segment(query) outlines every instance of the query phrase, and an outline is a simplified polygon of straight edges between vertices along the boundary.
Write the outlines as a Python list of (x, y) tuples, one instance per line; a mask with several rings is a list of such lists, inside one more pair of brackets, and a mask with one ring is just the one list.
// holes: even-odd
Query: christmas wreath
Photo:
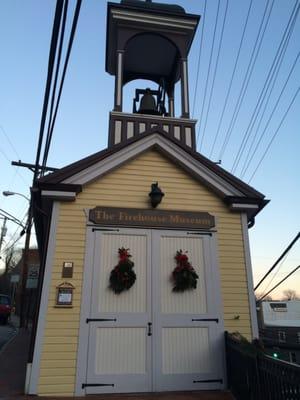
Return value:
[(115, 294), (119, 294), (122, 292), (131, 288), (135, 282), (136, 278), (136, 275), (133, 269), (134, 263), (130, 260), (131, 256), (128, 250), (123, 247), (118, 249), (119, 259), (118, 265), (116, 265), (110, 274), (109, 283), (109, 288), (113, 290)]
[(183, 292), (186, 290), (196, 289), (197, 285), (197, 281), (199, 277), (193, 267), (190, 263), (186, 252), (184, 253), (181, 249), (175, 254), (176, 266), (174, 270), (173, 270), (171, 278), (174, 283), (173, 292)]

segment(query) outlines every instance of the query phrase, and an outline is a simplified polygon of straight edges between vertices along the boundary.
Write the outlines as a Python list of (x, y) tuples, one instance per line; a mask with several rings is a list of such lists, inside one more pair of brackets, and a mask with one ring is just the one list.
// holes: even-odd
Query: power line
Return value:
[(248, 141), (252, 130), (255, 124), (257, 118), (261, 109), (261, 107), (264, 102), (272, 81), (273, 81), (266, 104), (262, 113), (262, 117), (263, 117), (266, 107), (274, 86), (289, 42), (292, 33), (294, 28), (297, 16), (300, 8), (296, 9), (297, 2), (295, 4), (277, 50), (267, 75), (265, 82), (261, 91), (257, 102), (251, 116), (249, 123), (245, 132), (243, 136), (243, 139), (239, 148), (238, 153), (231, 171), (234, 172), (246, 147)]
[[(218, 19), (220, 6), (220, 0), (218, 0), (217, 12), (216, 15), (214, 29), (213, 33), (213, 37), (210, 55), (208, 69), (208, 71), (206, 79), (204, 94), (203, 98), (201, 111), (200, 118), (198, 124), (198, 129), (197, 138), (196, 142), (198, 142), (199, 138), (202, 119), (205, 103), (209, 79), (211, 69), (211, 65), (214, 47), (216, 30), (217, 26)], [(203, 132), (200, 144), (199, 150), (201, 150), (202, 144), (203, 144), (204, 132)]]
[(300, 50), (297, 55), (289, 72), (288, 76), (273, 108), (266, 124), (262, 132), (253, 152), (244, 170), (243, 175), (246, 173), (249, 167), (251, 162), (253, 159), (262, 140), (266, 132), (271, 120), (273, 116), (282, 97), (284, 91), (288, 83), (296, 65), (300, 55)]
[[(68, 0), (66, 0), (64, 4), (62, 23), (60, 35), (60, 40), (58, 52), (54, 82), (52, 90), (52, 95), (51, 100), (50, 111), (48, 121), (47, 135), (46, 139), (45, 150), (49, 146), (51, 145), (47, 143), (50, 141), (50, 128), (53, 115), (53, 111), (55, 98), (57, 82), (58, 78), (60, 63), (63, 45), (65, 29), (68, 7)], [(45, 156), (44, 154), (43, 165), (46, 165)]]
[(225, 136), (223, 144), (221, 149), (219, 158), (222, 159), (231, 136), (241, 108), (245, 95), (247, 91), (248, 87), (257, 59), (259, 53), (261, 48), (265, 33), (270, 17), (274, 2), (273, 0), (265, 23), (265, 19), (269, 4), (269, 0), (268, 0), (266, 4), (257, 35), (255, 41), (251, 54), (247, 69), (242, 84), (235, 106), (234, 111), (227, 130)]
[(287, 260), (288, 256), (288, 254), (286, 254), (280, 263), (277, 270), (275, 272), (271, 279), (266, 286), (262, 292), (265, 293), (275, 278), (278, 274), (285, 261)]
[(269, 150), (282, 125), (286, 117), (296, 98), (300, 90), (300, 86), (299, 86), (295, 94), (288, 107), (281, 120), (279, 125), (271, 139), (268, 145), (259, 162), (256, 168), (250, 178), (248, 182), (249, 183), (251, 182), (261, 164)]
[(298, 232), (298, 234), (296, 236), (284, 251), (272, 266), (262, 278), (259, 282), (254, 288), (254, 291), (258, 289), (258, 288), (261, 284), (266, 278), (274, 269), (278, 264), (285, 256), (291, 249), (300, 237), (300, 232)]
[(207, 4), (207, 0), (205, 0), (204, 10), (203, 15), (203, 20), (201, 32), (200, 45), (198, 60), (197, 65), (197, 70), (195, 88), (193, 100), (192, 115), (192, 119), (194, 116), (195, 104), (198, 86), (199, 78), (200, 67), (202, 50), (203, 42), (203, 35), (205, 22), (206, 10)]
[(226, 2), (226, 6), (224, 14), (222, 26), (221, 30), (221, 34), (218, 48), (216, 61), (214, 70), (212, 83), (209, 98), (208, 106), (205, 119), (203, 130), (202, 143), (203, 141), (206, 130), (209, 112), (210, 110), (211, 102), (214, 88), (216, 75), (218, 67), (220, 52), (222, 44), (224, 31), (227, 13), (228, 7), (228, 0)]
[(2, 125), (0, 125), (0, 129), (6, 138), (12, 149), (18, 158), (19, 159), (21, 158), (18, 153), (15, 147), (9, 137), (6, 133)]
[(270, 290), (257, 301), (260, 301), (268, 295), (280, 285), (286, 280), (300, 268), (300, 265), (299, 265), (284, 278), (278, 283)]
[[(259, 121), (254, 135), (250, 145), (241, 170), (241, 177), (245, 176), (246, 168), (255, 142), (262, 122), (266, 112), (267, 107), (271, 98), (275, 85), (277, 81), (277, 77), (279, 73), (283, 59), (284, 59), (284, 55), (286, 51), (290, 37), (291, 37), (292, 32), (290, 30), (288, 40), (286, 43), (282, 53), (281, 54), (281, 59), (277, 67), (277, 70), (275, 75), (273, 79), (273, 82), (271, 87), (263, 109), (261, 113), (261, 116)], [(250, 129), (249, 136), (250, 136), (253, 129), (259, 113), (260, 109), (259, 107), (259, 110), (256, 115)], [(247, 139), (242, 150), (243, 153), (245, 151), (246, 145), (248, 140)], [(262, 102), (262, 104), (265, 98), (265, 94)], [(239, 159), (238, 162), (239, 164)]]
[[(4, 151), (4, 150), (0, 148), (0, 152), (9, 163), (10, 165), (11, 161), (7, 155)], [(28, 185), (28, 182), (26, 182), (25, 178), (21, 175), (19, 171), (15, 170), (18, 172), (16, 172), (21, 179), (22, 179), (26, 186)]]
[(45, 92), (44, 96), (42, 114), (41, 118), (37, 150), (36, 156), (35, 167), (34, 173), (33, 182), (35, 182), (38, 175), (41, 150), (43, 141), (44, 131), (46, 120), (47, 112), (53, 72), (55, 57), (57, 46), (59, 31), (60, 23), (62, 15), (63, 3), (62, 1), (57, 0), (56, 5), (52, 34), (49, 54), (47, 75)]
[(225, 110), (227, 106), (229, 97), (232, 87), (233, 81), (235, 74), (242, 46), (244, 39), (245, 34), (249, 19), (251, 8), (254, 0), (250, 0), (250, 1), (244, 26), (241, 39), (240, 41), (238, 50), (233, 71), (231, 77), (229, 85), (227, 91), (225, 100), (221, 114), (221, 115), (218, 126), (213, 143), (213, 145), (210, 154), (212, 154), (214, 150), (219, 134), (221, 125), (223, 120)]
[[(43, 160), (43, 167), (45, 167), (47, 162), (50, 145), (53, 133), (55, 123), (56, 119), (64, 82), (67, 69), (71, 52), (72, 47), (75, 35), (77, 24), (79, 16), (82, 0), (77, 0), (76, 6), (74, 14), (72, 26), (69, 40), (67, 52), (66, 56), (62, 75), (55, 109), (53, 119), (51, 122), (51, 126), (49, 134), (49, 139), (45, 149)], [(43, 174), (43, 168), (42, 170), (42, 176)]]

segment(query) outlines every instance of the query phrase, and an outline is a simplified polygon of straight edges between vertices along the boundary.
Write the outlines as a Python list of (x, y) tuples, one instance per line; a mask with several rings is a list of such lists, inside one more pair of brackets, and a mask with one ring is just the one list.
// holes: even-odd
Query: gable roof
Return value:
[(103, 150), (64, 167), (39, 179), (38, 186), (41, 190), (59, 190), (60, 187), (67, 191), (70, 184), (70, 191), (74, 191), (74, 187), (77, 187), (76, 193), (80, 192), (79, 187), (119, 166), (123, 163), (151, 148), (155, 148), (166, 156), (172, 159), (191, 174), (208, 186), (213, 190), (230, 206), (237, 203), (242, 204), (252, 205), (253, 210), (250, 214), (253, 216), (266, 205), (265, 196), (221, 167), (199, 153), (181, 145), (181, 143), (177, 141), (158, 128), (153, 128), (147, 132), (129, 140), (124, 144), (117, 145)]

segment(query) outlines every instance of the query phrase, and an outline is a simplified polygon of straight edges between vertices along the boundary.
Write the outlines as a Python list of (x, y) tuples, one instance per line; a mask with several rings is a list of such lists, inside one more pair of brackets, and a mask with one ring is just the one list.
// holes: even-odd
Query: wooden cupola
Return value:
[[(188, 76), (188, 55), (200, 17), (197, 15), (187, 14), (181, 6), (155, 3), (150, 1), (130, 0), (121, 0), (121, 3), (108, 3), (107, 20), (106, 71), (115, 77), (115, 85), (114, 108), (110, 114), (109, 147), (123, 143), (152, 129), (162, 130), (189, 148), (195, 149), (195, 127), (196, 121), (190, 119)], [(153, 81), (159, 85), (157, 90), (152, 90), (148, 88), (136, 89), (133, 104), (132, 113), (123, 113), (123, 88), (125, 84), (136, 79), (143, 79)], [(181, 117), (175, 117), (174, 96), (175, 85), (179, 80), (181, 84)]]

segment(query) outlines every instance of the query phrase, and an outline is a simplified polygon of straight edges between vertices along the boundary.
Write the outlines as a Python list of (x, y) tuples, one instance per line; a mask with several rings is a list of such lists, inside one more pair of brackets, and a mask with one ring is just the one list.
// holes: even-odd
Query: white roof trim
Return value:
[(104, 159), (68, 178), (61, 183), (70, 184), (78, 184), (83, 185), (100, 177), (111, 170), (119, 166), (154, 146), (157, 145), (164, 151), (168, 153), (180, 163), (183, 167), (199, 176), (199, 179), (205, 182), (214, 190), (225, 196), (243, 196), (245, 195), (235, 188), (229, 183), (209, 169), (173, 143), (158, 134), (154, 134), (127, 146)]
[(236, 203), (232, 203), (230, 207), (230, 208), (234, 210), (235, 209), (257, 209), (260, 207), (256, 204), (252, 204)]

